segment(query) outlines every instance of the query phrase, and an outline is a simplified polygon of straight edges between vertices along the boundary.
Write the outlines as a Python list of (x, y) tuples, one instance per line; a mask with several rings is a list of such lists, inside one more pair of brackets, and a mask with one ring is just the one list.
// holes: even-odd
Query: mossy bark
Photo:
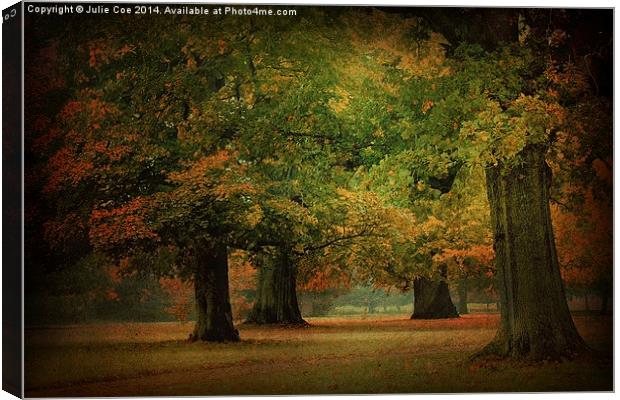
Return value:
[(239, 332), (234, 328), (229, 295), (228, 268), (228, 257), (226, 245), (217, 244), (212, 246), (206, 246), (196, 249), (196, 262), (194, 276), (194, 282), (197, 317), (196, 325), (190, 339), (194, 341), (202, 340), (220, 342), (239, 340)]
[(462, 315), (463, 314), (469, 314), (468, 307), (468, 300), (467, 279), (460, 279), (458, 282), (457, 287), (459, 299), (458, 304), (458, 313)]
[(559, 358), (570, 355), (584, 348), (584, 344), (575, 327), (569, 311), (559, 270), (549, 205), (549, 189), (551, 181), (551, 171), (545, 161), (545, 147), (529, 145), (520, 153), (521, 163), (515, 166), (498, 165), (486, 168), (487, 190), (491, 213), (501, 309), (501, 323), (495, 338), (480, 355), (490, 354), (512, 357), (525, 357), (535, 359)]
[(296, 267), (292, 261), (290, 251), (285, 247), (279, 247), (272, 252), (262, 254), (258, 257), (259, 263), (259, 270), (257, 284), (257, 299), (249, 316), (245, 323), (300, 325), (306, 324), (301, 315), (297, 298), (296, 285), (297, 272)]
[(441, 279), (437, 280), (433, 280), (423, 277), (417, 278), (414, 282), (414, 310), (411, 319), (430, 319), (455, 318), (459, 316), (450, 296), (448, 285), (446, 280), (447, 274), (447, 267), (443, 264), (440, 268)]

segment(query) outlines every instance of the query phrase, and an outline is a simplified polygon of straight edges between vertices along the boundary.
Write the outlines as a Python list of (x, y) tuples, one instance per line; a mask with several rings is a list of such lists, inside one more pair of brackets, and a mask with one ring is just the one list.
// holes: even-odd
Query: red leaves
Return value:
[(110, 43), (102, 40), (97, 40), (90, 43), (88, 47), (88, 63), (90, 67), (96, 69), (100, 67), (101, 65), (109, 63), (112, 59), (119, 59), (128, 54), (135, 52), (135, 45), (125, 44), (117, 48)]
[(175, 278), (160, 278), (159, 283), (163, 290), (170, 296), (172, 303), (169, 307), (166, 308), (166, 312), (172, 315), (180, 321), (186, 321), (194, 306), (193, 299), (193, 287), (191, 283), (182, 281), (181, 279)]
[(60, 119), (64, 121), (69, 121), (74, 119), (83, 112), (84, 108), (83, 107), (83, 102), (75, 100), (73, 101), (69, 101), (63, 108), (60, 113)]
[(591, 187), (587, 188), (574, 187), (573, 192), (581, 192), (584, 196), (584, 202), (582, 207), (575, 211), (568, 211), (564, 206), (552, 205), (551, 210), (562, 277), (569, 287), (573, 289), (581, 289), (590, 287), (607, 275), (611, 278), (611, 267), (613, 263), (613, 248), (612, 241), (613, 227), (612, 208), (610, 199), (603, 196), (595, 197)]
[(150, 205), (149, 201), (141, 196), (131, 201), (127, 204), (111, 210), (99, 209), (95, 209), (92, 211), (89, 223), (90, 226), (89, 235), (91, 242), (95, 247), (109, 247), (117, 245), (121, 245), (125, 242), (129, 242), (141, 240), (158, 240), (158, 236), (146, 223), (145, 218), (149, 211)]
[(44, 233), (44, 237), (52, 249), (59, 250), (63, 248), (67, 242), (74, 240), (81, 235), (86, 227), (85, 222), (82, 217), (75, 213), (67, 213), (62, 220), (51, 220), (43, 224)]
[(81, 181), (91, 175), (94, 171), (94, 166), (93, 161), (81, 159), (76, 153), (74, 146), (68, 146), (60, 149), (50, 158), (48, 165), (49, 176), (46, 184), (44, 188), (44, 192), (49, 194), (63, 191), (75, 186)]
[(84, 90), (79, 95), (80, 99), (67, 102), (59, 114), (60, 120), (70, 126), (75, 126), (75, 123), (81, 121), (86, 122), (88, 126), (92, 127), (98, 125), (100, 126), (109, 116), (116, 113), (117, 108), (112, 104), (102, 100), (99, 93), (93, 90)]
[(343, 287), (350, 287), (350, 279), (345, 273), (333, 267), (327, 266), (325, 269), (313, 271), (311, 276), (308, 277), (306, 281), (301, 285), (300, 289), (304, 291), (323, 292), (329, 289), (335, 289)]

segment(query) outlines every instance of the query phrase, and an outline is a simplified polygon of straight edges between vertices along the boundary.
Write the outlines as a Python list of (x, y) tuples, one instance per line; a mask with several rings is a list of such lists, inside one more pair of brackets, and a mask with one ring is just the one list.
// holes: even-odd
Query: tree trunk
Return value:
[(463, 314), (469, 314), (468, 308), (467, 289), (467, 281), (465, 278), (458, 281), (458, 293), (459, 297), (458, 308), (458, 313), (462, 315)]
[(586, 292), (584, 295), (584, 301), (585, 311), (590, 311), (588, 295)]
[(494, 235), (494, 246), (498, 276), (498, 288), (500, 296), (501, 323), (495, 338), (481, 353), (515, 357), (526, 357), (534, 359), (558, 358), (572, 354), (585, 346), (575, 327), (569, 311), (559, 270), (549, 206), (550, 169), (544, 160), (545, 150), (542, 146), (528, 145), (520, 154), (522, 164), (510, 168), (503, 165), (488, 167), (486, 171), (488, 196)]
[(371, 300), (370, 299), (367, 303), (367, 313), (369, 314), (373, 314), (375, 311), (375, 305), (373, 301)]
[(197, 316), (197, 320), (194, 331), (190, 337), (192, 341), (202, 340), (219, 342), (230, 341), (239, 341), (238, 331), (233, 326), (232, 313), (229, 296), (227, 247), (219, 244), (212, 246), (205, 246), (196, 250), (196, 264), (194, 276), (194, 281)]
[(296, 290), (296, 268), (290, 257), (290, 250), (282, 246), (270, 254), (260, 254), (259, 259), (259, 272), (257, 286), (257, 299), (246, 323), (265, 324), (276, 324), (299, 325), (306, 324), (301, 315), (299, 308)]
[(443, 264), (440, 268), (440, 274), (443, 279), (435, 281), (423, 277), (417, 278), (414, 282), (414, 310), (411, 319), (428, 319), (455, 318), (459, 316), (450, 296), (448, 285), (445, 279), (447, 276), (447, 267)]

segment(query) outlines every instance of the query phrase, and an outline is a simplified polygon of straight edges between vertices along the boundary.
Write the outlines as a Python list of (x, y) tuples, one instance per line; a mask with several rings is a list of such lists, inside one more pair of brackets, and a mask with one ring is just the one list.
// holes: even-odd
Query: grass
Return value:
[(40, 328), (26, 331), (26, 397), (89, 396), (259, 394), (368, 393), (407, 393), (436, 392), (612, 390), (612, 331), (610, 317), (580, 316), (575, 318), (579, 331), (592, 347), (607, 355), (609, 359), (580, 359), (567, 362), (535, 365), (504, 363), (481, 367), (470, 363), (467, 357), (493, 338), (498, 321), (498, 314), (470, 314), (454, 320), (412, 321), (403, 315), (308, 319), (312, 326), (307, 328), (240, 326), (242, 342), (225, 344), (201, 343), (188, 344), (185, 340), (192, 327), (191, 323), (148, 323), (102, 324)]
[[(384, 308), (382, 305), (376, 306), (373, 313), (368, 313), (368, 307), (348, 305), (334, 307), (330, 312), (331, 315), (338, 316), (353, 316), (358, 317), (382, 315), (390, 314), (393, 315), (398, 315), (411, 314), (413, 311), (413, 304), (409, 304), (398, 307), (393, 305), (389, 305)], [(498, 312), (496, 303), (468, 303), (468, 311), (471, 313), (489, 313)]]

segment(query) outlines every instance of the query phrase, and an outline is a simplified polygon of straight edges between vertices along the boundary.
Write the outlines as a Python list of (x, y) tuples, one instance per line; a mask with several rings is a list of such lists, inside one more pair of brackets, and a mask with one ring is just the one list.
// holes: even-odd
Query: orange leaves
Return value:
[(321, 270), (315, 270), (309, 278), (302, 284), (298, 288), (304, 291), (323, 292), (329, 289), (335, 289), (343, 287), (350, 287), (350, 277), (342, 271), (332, 266), (327, 265), (327, 267)]
[(227, 47), (227, 43), (225, 40), (221, 39), (219, 39), (218, 42), (218, 52), (221, 56), (222, 55), (226, 52)]
[(83, 109), (83, 102), (75, 100), (73, 101), (69, 101), (63, 108), (60, 113), (61, 120), (73, 120), (78, 115), (82, 113)]
[(99, 129), (107, 121), (118, 112), (117, 106), (103, 100), (100, 93), (96, 91), (87, 89), (80, 92), (76, 99), (67, 102), (60, 112), (59, 117), (60, 121), (70, 130), (80, 130), (80, 135), (82, 140), (86, 140), (94, 129)]
[(229, 279), (231, 290), (232, 292), (239, 291), (250, 290), (255, 289), (256, 283), (256, 269), (249, 260), (246, 252), (240, 250), (232, 251), (229, 257)]
[(195, 182), (204, 180), (205, 177), (215, 171), (222, 171), (227, 166), (231, 156), (227, 150), (221, 150), (212, 155), (199, 158), (199, 159), (191, 164), (189, 168), (183, 171), (170, 174), (170, 180), (177, 182), (186, 182), (190, 181)]
[(100, 67), (101, 65), (106, 64), (115, 59), (119, 59), (128, 54), (135, 52), (135, 45), (125, 44), (117, 48), (110, 43), (103, 40), (97, 40), (91, 42), (88, 46), (88, 63), (90, 67), (96, 69)]
[(188, 199), (193, 198), (200, 198), (214, 200), (225, 200), (241, 195), (249, 195), (257, 193), (257, 189), (245, 176), (245, 167), (236, 162), (237, 154), (226, 150), (221, 150), (211, 155), (202, 157), (195, 161), (191, 162), (185, 170), (171, 173), (169, 177), (170, 181), (179, 184), (179, 188), (175, 193)]
[(91, 213), (89, 224), (90, 228), (89, 233), (90, 240), (94, 246), (103, 248), (128, 242), (147, 239), (152, 240), (157, 240), (158, 236), (146, 223), (145, 218), (149, 210), (150, 204), (146, 198), (139, 197), (122, 206), (111, 210), (97, 209), (96, 207)]
[(104, 52), (99, 48), (95, 47), (91, 47), (89, 50), (89, 66), (92, 68), (96, 68), (101, 61), (107, 61), (107, 57), (106, 57)]
[(52, 249), (57, 250), (61, 250), (65, 243), (72, 240), (75, 240), (85, 228), (85, 225), (82, 217), (75, 213), (67, 213), (62, 220), (50, 220), (43, 224), (44, 237)]
[(433, 106), (434, 104), (432, 100), (426, 99), (428, 100), (425, 100), (422, 106), (422, 113), (426, 114)]
[(544, 76), (559, 89), (575, 96), (582, 94), (589, 89), (589, 79), (585, 72), (580, 69), (577, 65), (571, 62), (561, 66), (554, 62), (551, 62), (547, 67), (544, 73)]
[[(573, 289), (581, 289), (590, 287), (594, 284), (607, 276), (611, 276), (611, 268), (613, 261), (613, 246), (612, 242), (613, 228), (612, 207), (610, 199), (603, 196), (595, 197), (591, 187), (586, 188), (574, 186), (564, 192), (565, 196), (583, 195), (584, 201), (581, 207), (574, 211), (569, 211), (565, 207), (552, 204), (551, 208), (553, 224), (562, 276), (567, 285)], [(600, 169), (605, 166), (599, 165)]]
[(174, 316), (180, 321), (186, 321), (194, 306), (193, 299), (193, 293), (194, 291), (191, 282), (185, 282), (178, 278), (160, 278), (159, 283), (161, 287), (171, 298), (171, 305), (166, 308), (166, 312)]
[(49, 175), (48, 180), (43, 190), (46, 193), (53, 193), (68, 189), (75, 186), (84, 179), (92, 175), (94, 171), (94, 165), (92, 161), (80, 159), (74, 147), (63, 147), (54, 154), (50, 159), (48, 165)]
[(85, 145), (85, 152), (91, 151), (98, 156), (102, 157), (110, 161), (120, 161), (122, 157), (130, 153), (131, 150), (129, 146), (123, 145), (119, 145), (115, 146), (111, 145), (109, 141), (98, 141), (93, 143), (89, 143)]
[(117, 301), (119, 300), (119, 296), (117, 292), (113, 289), (112, 288), (108, 288), (105, 292), (105, 296), (106, 300), (111, 301)]
[(460, 274), (471, 275), (478, 275), (483, 273), (489, 278), (493, 276), (494, 262), (495, 254), (491, 244), (480, 244), (458, 249), (450, 248), (443, 249), (441, 253), (433, 258), (435, 261), (457, 267)]
[(95, 123), (99, 123), (105, 120), (109, 114), (112, 114), (116, 109), (116, 107), (98, 98), (94, 98), (89, 100), (85, 104), (85, 110), (90, 116), (91, 120)]

